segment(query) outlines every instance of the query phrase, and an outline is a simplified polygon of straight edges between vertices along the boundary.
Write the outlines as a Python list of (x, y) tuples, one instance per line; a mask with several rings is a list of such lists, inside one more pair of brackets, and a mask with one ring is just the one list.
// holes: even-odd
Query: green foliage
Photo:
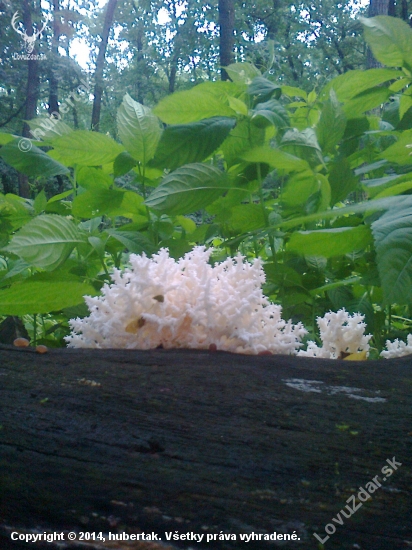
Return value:
[(393, 68), (349, 71), (329, 81), (322, 89), (310, 92), (278, 82), (249, 63), (236, 63), (226, 69), (234, 82), (206, 82), (164, 98), (152, 110), (126, 95), (117, 113), (117, 134), (122, 144), (102, 133), (74, 130), (48, 134), (43, 144), (24, 154), (18, 147), (18, 139), (2, 134), (0, 156), (10, 165), (27, 174), (40, 186), (44, 174), (68, 177), (73, 189), (50, 197), (42, 190), (30, 201), (11, 194), (0, 195), (0, 315), (52, 314), (60, 328), (50, 333), (59, 345), (67, 329), (67, 318), (82, 301), (83, 294), (97, 294), (112, 268), (126, 265), (130, 252), (151, 254), (166, 246), (175, 258), (199, 244), (216, 247), (216, 259), (239, 251), (249, 258), (262, 257), (267, 278), (265, 290), (270, 299), (283, 305), (285, 317), (303, 321), (313, 336), (316, 316), (342, 307), (363, 313), (378, 350), (386, 339), (411, 323), (393, 322), (393, 313), (407, 320), (412, 300), (412, 191), (411, 158), (412, 130), (409, 65), (412, 33), (401, 21), (382, 17), (364, 20), (366, 38), (380, 61)]

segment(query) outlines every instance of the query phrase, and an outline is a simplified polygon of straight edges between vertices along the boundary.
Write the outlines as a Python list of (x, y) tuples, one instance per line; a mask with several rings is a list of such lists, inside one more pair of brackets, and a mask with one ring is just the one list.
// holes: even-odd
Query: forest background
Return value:
[[(215, 246), (214, 261), (241, 251), (247, 258), (262, 257), (265, 262), (267, 296), (284, 307), (284, 317), (304, 321), (312, 339), (317, 338), (316, 317), (339, 307), (364, 313), (377, 355), (387, 338), (405, 337), (411, 327), (411, 213), (407, 210), (402, 222), (393, 221), (394, 212), (409, 208), (410, 179), (409, 132), (412, 126), (409, 54), (412, 50), (409, 2), (372, 0), (370, 5), (324, 0), (297, 3), (283, 0), (248, 2), (225, 0), (207, 3), (196, 1), (109, 1), (101, 7), (95, 0), (0, 1), (0, 73), (1, 179), (0, 336), (5, 342), (12, 327), (47, 345), (63, 345), (70, 317), (87, 314), (81, 296), (98, 293), (113, 267), (123, 267), (130, 252), (151, 254), (163, 246), (176, 258), (198, 243)], [(25, 40), (49, 21), (31, 49)]]

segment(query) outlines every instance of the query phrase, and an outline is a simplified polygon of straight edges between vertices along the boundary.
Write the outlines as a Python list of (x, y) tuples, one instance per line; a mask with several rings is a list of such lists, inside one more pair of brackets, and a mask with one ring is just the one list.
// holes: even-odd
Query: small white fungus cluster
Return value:
[(66, 339), (69, 347), (100, 348), (151, 349), (158, 347), (171, 348), (215, 349), (247, 354), (270, 352), (274, 354), (295, 354), (301, 345), (301, 339), (307, 332), (301, 323), (294, 325), (281, 319), (281, 307), (270, 303), (263, 293), (261, 286), (265, 280), (261, 259), (248, 263), (240, 254), (212, 267), (208, 262), (211, 252), (203, 247), (197, 247), (177, 261), (169, 257), (169, 250), (163, 249), (151, 258), (141, 255), (130, 255), (131, 267), (122, 272), (116, 270), (112, 276), (113, 284), (103, 286), (101, 297), (85, 297), (90, 313), (88, 318), (70, 320), (72, 332)]
[(326, 313), (324, 317), (318, 317), (317, 322), (319, 329), (322, 342), (322, 347), (318, 347), (315, 342), (309, 341), (306, 350), (300, 350), (297, 354), (301, 356), (336, 359), (342, 358), (342, 354), (350, 354), (364, 351), (369, 352), (369, 341), (372, 336), (363, 334), (367, 325), (363, 322), (364, 316), (357, 313), (351, 315), (342, 308), (337, 313), (331, 312)]
[(392, 342), (388, 340), (386, 342), (386, 346), (387, 350), (383, 350), (380, 355), (385, 358), (388, 359), (400, 357), (412, 354), (412, 334), (408, 334), (407, 339), (407, 343), (403, 342), (398, 339), (396, 339)]

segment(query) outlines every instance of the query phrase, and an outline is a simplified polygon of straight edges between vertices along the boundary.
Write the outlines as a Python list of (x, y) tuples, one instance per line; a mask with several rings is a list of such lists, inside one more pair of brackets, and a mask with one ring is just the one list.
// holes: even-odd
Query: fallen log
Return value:
[[(51, 350), (42, 356), (30, 348), (18, 349), (0, 345), (0, 546), (1, 550), (72, 548), (127, 549), (194, 548), (232, 549), (247, 547), (251, 550), (276, 547), (306, 549), (352, 549), (394, 550), (412, 547), (412, 421), (412, 358), (364, 362), (351, 362), (277, 356), (245, 356), (219, 352), (164, 350), (142, 352), (118, 350)], [(37, 535), (37, 542), (26, 542), (28, 535)], [(48, 542), (45, 535), (64, 537)]]

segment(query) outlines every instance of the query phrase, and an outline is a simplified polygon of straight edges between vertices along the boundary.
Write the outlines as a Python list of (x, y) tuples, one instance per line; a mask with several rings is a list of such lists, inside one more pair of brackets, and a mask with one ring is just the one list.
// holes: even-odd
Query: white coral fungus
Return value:
[(380, 355), (387, 359), (395, 358), (405, 356), (412, 354), (412, 334), (408, 334), (407, 339), (407, 343), (403, 342), (398, 339), (396, 339), (392, 342), (388, 340), (386, 342), (386, 346), (387, 350), (383, 350)]
[(315, 342), (311, 341), (308, 342), (307, 350), (302, 350), (297, 353), (301, 356), (336, 359), (342, 358), (342, 354), (350, 354), (365, 351), (369, 351), (369, 341), (372, 336), (363, 334), (367, 325), (363, 322), (364, 316), (354, 312), (352, 316), (342, 308), (337, 313), (331, 312), (326, 313), (324, 317), (318, 317), (317, 322), (320, 332), (320, 337), (322, 341), (322, 347), (318, 347)]
[(88, 318), (70, 320), (72, 332), (66, 339), (69, 347), (151, 349), (158, 347), (207, 349), (211, 346), (215, 349), (247, 354), (256, 354), (267, 351), (278, 354), (295, 354), (301, 345), (300, 340), (307, 332), (301, 323), (294, 325), (290, 321), (286, 322), (281, 318), (281, 307), (270, 303), (263, 293), (261, 287), (265, 280), (261, 259), (256, 259), (250, 264), (240, 254), (212, 267), (208, 262), (211, 252), (203, 247), (197, 247), (177, 261), (169, 257), (169, 250), (163, 249), (151, 258), (141, 255), (130, 255), (131, 267), (122, 272), (116, 270), (112, 276), (113, 284), (103, 286), (101, 297), (84, 297), (91, 313)]

